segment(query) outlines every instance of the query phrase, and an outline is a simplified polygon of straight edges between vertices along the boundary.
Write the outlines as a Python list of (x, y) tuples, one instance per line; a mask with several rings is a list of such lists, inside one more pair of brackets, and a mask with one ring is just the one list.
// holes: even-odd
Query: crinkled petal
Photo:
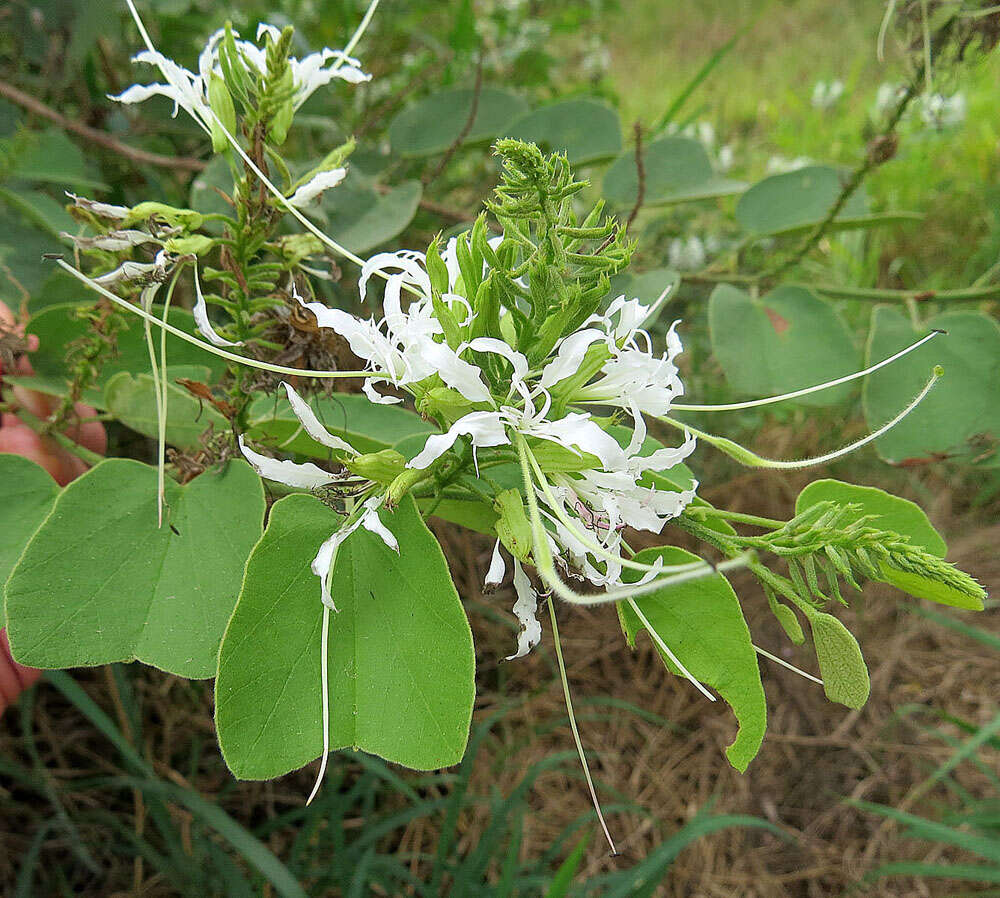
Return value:
[(374, 385), (371, 379), (366, 379), (362, 386), (362, 390), (371, 403), (388, 405), (401, 403), (402, 401), (399, 397), (380, 394), (374, 389)]
[(576, 373), (586, 353), (591, 345), (606, 339), (605, 334), (595, 329), (585, 329), (574, 333), (566, 337), (560, 344), (556, 357), (544, 367), (539, 384), (543, 389), (548, 389), (565, 378)]
[[(499, 355), (511, 363), (513, 371), (513, 380), (522, 382), (528, 374), (529, 366), (526, 356), (514, 349), (504, 341), (498, 339), (486, 337), (477, 337), (466, 345), (474, 351)], [(459, 347), (458, 352), (462, 351), (463, 347)]]
[(196, 290), (196, 301), (192, 311), (198, 331), (210, 342), (217, 347), (234, 347), (243, 345), (243, 341), (230, 341), (224, 338), (216, 332), (212, 325), (208, 315), (207, 305), (200, 286), (200, 282), (196, 265), (194, 271), (194, 282)]
[(460, 435), (471, 435), (473, 448), (483, 448), (510, 444), (500, 413), (482, 411), (470, 413), (457, 420), (446, 433), (429, 435), (422, 451), (408, 463), (408, 467), (420, 469), (425, 468), (450, 449)]
[(446, 385), (454, 389), (471, 402), (490, 402), (492, 397), (490, 392), (482, 379), (480, 369), (460, 358), (457, 353), (444, 343), (437, 343), (428, 339), (419, 346), (420, 357), (431, 365), (431, 369), (437, 372)]
[(380, 537), (387, 546), (398, 553), (399, 549), (398, 541), (394, 535), (382, 522), (378, 514), (378, 509), (381, 505), (383, 500), (382, 496), (376, 496), (369, 499), (364, 503), (366, 510), (361, 519), (361, 526)]
[(79, 196), (67, 191), (66, 196), (70, 198), (75, 206), (86, 210), (100, 217), (117, 220), (122, 220), (128, 217), (131, 211), (128, 207), (103, 203)]
[(308, 181), (300, 186), (296, 190), (288, 200), (289, 205), (300, 209), (308, 205), (326, 190), (337, 186), (343, 181), (347, 173), (347, 169), (342, 167), (322, 171), (318, 173)]
[(273, 481), (282, 483), (293, 488), (306, 489), (321, 488), (337, 481), (337, 477), (309, 462), (300, 464), (287, 460), (274, 459), (260, 454), (246, 446), (242, 433), (238, 438), (239, 447), (243, 455), (260, 476)]
[(348, 443), (342, 439), (328, 432), (306, 401), (286, 382), (282, 382), (290, 404), (294, 413), (309, 436), (321, 444), (333, 450), (346, 452), (350, 455), (358, 455), (357, 451)]
[(517, 599), (513, 607), (513, 611), (521, 626), (521, 630), (518, 636), (517, 651), (504, 660), (514, 660), (525, 656), (541, 640), (541, 627), (536, 617), (538, 597), (530, 581), (519, 561), (515, 557), (514, 562), (514, 583)]
[(506, 565), (501, 552), (501, 541), (498, 539), (495, 544), (491, 559), (491, 562), (484, 581), (484, 588), (489, 589), (498, 586), (502, 581), (506, 573)]

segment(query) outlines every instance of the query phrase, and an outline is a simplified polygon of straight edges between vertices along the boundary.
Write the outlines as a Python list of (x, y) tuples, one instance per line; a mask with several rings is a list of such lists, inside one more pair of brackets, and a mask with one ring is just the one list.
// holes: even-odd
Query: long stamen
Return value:
[(733, 569), (746, 567), (751, 558), (751, 552), (746, 553), (713, 566), (706, 563), (698, 569), (679, 573), (645, 583), (607, 590), (599, 594), (586, 594), (578, 593), (567, 586), (559, 576), (556, 570), (532, 485), (530, 466), (527, 459), (525, 440), (517, 433), (517, 442), (534, 542), (533, 555), (538, 572), (545, 584), (558, 596), (568, 602), (579, 605), (591, 605), (604, 604), (654, 593), (667, 586), (702, 578)]
[(671, 403), (671, 409), (679, 411), (710, 412), (739, 410), (763, 406), (792, 399), (831, 388), (866, 376), (892, 363), (920, 347), (946, 331), (934, 330), (915, 343), (863, 370), (826, 382), (775, 396), (735, 403), (712, 405)]
[(776, 460), (763, 457), (729, 439), (701, 431), (685, 423), (663, 416), (658, 419), (678, 429), (690, 432), (746, 466), (776, 469), (800, 469), (824, 464), (849, 454), (876, 440), (894, 427), (916, 409), (944, 373), (940, 366), (936, 366), (931, 377), (915, 399), (895, 417), (877, 430), (858, 440), (823, 455), (801, 460)]
[(329, 737), (329, 695), (328, 672), (328, 642), (330, 618), (330, 608), (324, 603), (323, 610), (321, 645), (321, 678), (323, 745), (321, 763), (314, 786), (306, 802), (307, 806), (312, 802), (319, 790), (324, 777), (330, 752)]
[(711, 701), (716, 701), (715, 696), (710, 693), (707, 688), (696, 679), (666, 644), (660, 635), (651, 624), (633, 599), (629, 597), (627, 601), (634, 612), (638, 617), (655, 643), (668, 657), (688, 680), (706, 697)]
[[(142, 295), (142, 301), (148, 316), (144, 323), (144, 334), (150, 362), (151, 375), (153, 382), (155, 403), (158, 426), (162, 418), (162, 408), (161, 377), (150, 325), (151, 320), (156, 321), (149, 313), (159, 285), (144, 288)], [(165, 482), (162, 469), (158, 468), (157, 479), (157, 504), (158, 528), (162, 527), (163, 517), (163, 503), (165, 487)]]
[(529, 448), (527, 452), (528, 461), (532, 468), (536, 479), (555, 515), (571, 534), (592, 554), (619, 563), (625, 568), (646, 572), (677, 572), (703, 569), (705, 562), (701, 561), (676, 565), (657, 566), (636, 562), (613, 553), (578, 529), (575, 523), (566, 513), (562, 505), (552, 493), (551, 488), (534, 455)]
[[(158, 439), (157, 454), (158, 498), (160, 525), (162, 527), (162, 507), (165, 502), (165, 476), (166, 430), (168, 414), (168, 390), (167, 367), (166, 330), (160, 329), (160, 369), (161, 375), (158, 387), (160, 395), (157, 405), (158, 411)], [(178, 278), (183, 266), (179, 266), (170, 283), (164, 302), (162, 321), (166, 323), (173, 294)], [(148, 332), (149, 324), (148, 320), (145, 324)]]
[(374, 371), (333, 371), (292, 368), (260, 361), (219, 348), (159, 319), (113, 293), (61, 259), (55, 259), (56, 263), (78, 280), (124, 309), (156, 326), (189, 343), (227, 360), (251, 367), (297, 377), (336, 378), (372, 377), (381, 375)]
[(550, 597), (547, 601), (550, 615), (557, 660), (563, 689), (565, 703), (573, 736), (594, 807), (602, 829), (611, 849), (612, 856), (617, 856), (618, 853), (604, 818), (597, 795), (576, 722), (561, 645), (553, 602)]
[(796, 673), (802, 677), (818, 684), (823, 685), (822, 679), (806, 672), (775, 655), (765, 650), (754, 644), (753, 647), (757, 653), (766, 658)]

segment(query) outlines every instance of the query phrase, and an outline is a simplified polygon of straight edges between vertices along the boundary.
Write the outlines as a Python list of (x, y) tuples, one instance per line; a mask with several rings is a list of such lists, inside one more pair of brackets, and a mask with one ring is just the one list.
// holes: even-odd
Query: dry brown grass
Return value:
[[(936, 708), (981, 725), (996, 713), (1000, 666), (989, 648), (909, 612), (910, 602), (887, 589), (871, 587), (841, 616), (858, 636), (872, 669), (872, 699), (861, 713), (828, 704), (820, 688), (768, 663), (763, 670), (769, 702), (770, 728), (761, 753), (744, 776), (727, 767), (722, 751), (735, 733), (735, 721), (721, 702), (710, 706), (686, 683), (668, 675), (646, 639), (634, 653), (623, 645), (613, 609), (559, 609), (564, 648), (582, 727), (605, 802), (636, 801), (653, 816), (625, 813), (610, 816), (624, 857), (610, 860), (596, 833), (584, 866), (588, 874), (632, 864), (709, 802), (715, 811), (762, 816), (789, 832), (790, 840), (753, 830), (731, 829), (703, 839), (683, 852), (656, 894), (689, 898), (816, 898), (839, 895), (879, 863), (905, 859), (949, 859), (947, 852), (901, 838), (897, 828), (843, 803), (848, 796), (931, 813), (949, 798), (943, 789), (916, 796), (915, 789), (952, 751), (934, 734)], [(491, 548), (484, 540), (439, 527), (473, 620), (479, 663), (477, 721), (515, 701), (479, 755), (474, 783), (478, 792), (513, 789), (528, 765), (572, 746), (548, 634), (531, 656), (516, 664), (497, 663), (511, 649), (512, 633), (479, 613), (487, 607), (506, 614), (513, 598), (503, 590), (483, 599), (478, 587)], [(249, 826), (299, 804), (311, 782), (311, 769), (270, 784), (232, 784), (214, 748), (209, 689), (146, 668), (134, 679), (145, 713), (141, 750), (163, 777), (215, 798), (235, 817)], [(20, 730), (30, 724), (48, 787), (56, 788), (69, 809), (102, 807), (133, 832), (143, 830), (144, 804), (126, 789), (119, 794), (74, 788), (74, 780), (122, 772), (107, 743), (54, 690), (42, 684), (28, 723), (15, 711), (0, 721), (0, 756), (31, 765)], [(590, 809), (584, 785), (567, 768), (543, 774), (531, 794), (532, 813), (525, 818), (524, 852), (540, 853), (567, 823)], [(99, 858), (98, 874), (79, 864), (73, 885), (79, 895), (174, 895), (169, 883), (106, 850), (109, 828), (94, 824), (80, 831), (79, 840)], [(44, 797), (0, 773), (0, 884), (9, 889), (33, 832), (55, 809)], [(994, 550), (1000, 530), (952, 518), (946, 490), (931, 515), (952, 537), (952, 557), (995, 590), (1000, 583), (1000, 562)], [(751, 505), (760, 513), (785, 513), (798, 483), (759, 474), (726, 487), (730, 506)], [(786, 645), (753, 581), (735, 579), (758, 643), (773, 648)], [(77, 672), (78, 679), (101, 706), (124, 723), (109, 677), (99, 670)], [(895, 879), (862, 893), (881, 896), (945, 894), (943, 885)], [(405, 830), (396, 851), (432, 850), (437, 835), (425, 819)], [(602, 695), (624, 700), (670, 721), (669, 728), (625, 710), (587, 702)], [(64, 864), (76, 841), (56, 829), (42, 856)], [(462, 824), (462, 850), (473, 847), (486, 822), (481, 811), (470, 810)], [(990, 797), (988, 782), (966, 764), (956, 776), (976, 797)], [(977, 617), (975, 623), (1000, 634), (1000, 616), (995, 609)], [(292, 836), (287, 830), (273, 834), (268, 844), (281, 858)], [(787, 655), (804, 668), (816, 668), (805, 646)], [(191, 830), (188, 812), (173, 809), (181, 833)], [(916, 704), (926, 713), (897, 713)]]

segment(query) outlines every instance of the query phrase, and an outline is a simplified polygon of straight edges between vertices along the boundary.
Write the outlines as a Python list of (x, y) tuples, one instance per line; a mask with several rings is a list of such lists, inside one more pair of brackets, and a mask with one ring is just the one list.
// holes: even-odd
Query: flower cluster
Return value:
[[(655, 486), (645, 475), (675, 467), (693, 451), (696, 442), (690, 435), (677, 448), (649, 448), (644, 415), (664, 416), (683, 389), (674, 360), (682, 348), (674, 326), (667, 333), (666, 351), (657, 355), (643, 326), (656, 315), (667, 291), (652, 306), (622, 295), (556, 342), (547, 356), (535, 364), (502, 338), (472, 335), (480, 309), (466, 297), (457, 238), (452, 238), (439, 255), (434, 247), (431, 257), (412, 251), (377, 254), (365, 264), (358, 286), (362, 297), (368, 297), (370, 279), (377, 274), (385, 279), (382, 315), (365, 319), (294, 295), (319, 324), (344, 338), (368, 369), (364, 392), (375, 403), (399, 402), (399, 397), (379, 393), (376, 384), (408, 392), (442, 424), (442, 432), (431, 435), (406, 465), (411, 472), (429, 472), (459, 443), (468, 447), (478, 477), (482, 451), (508, 448), (523, 440), (537, 468), (534, 488), (545, 524), (545, 536), (564, 573), (603, 588), (621, 587), (623, 530), (627, 527), (659, 533), (694, 497), (694, 488), (681, 491)], [(297, 487), (323, 487), (336, 478), (313, 465), (267, 459), (242, 444), (245, 455), (263, 476)], [(524, 654), (540, 633), (533, 617), (537, 596), (520, 563), (529, 557), (521, 546), (506, 546), (512, 553), (518, 602), (515, 609), (524, 626), (517, 655)], [(307, 433), (337, 452), (355, 453), (352, 447), (325, 432), (306, 403), (286, 384), (291, 405)], [(610, 419), (596, 419), (586, 406), (615, 408), (630, 415), (634, 426), (617, 440)], [(486, 580), (488, 586), (498, 585), (505, 572), (500, 536)], [(313, 569), (326, 582), (333, 559), (329, 543), (320, 550)], [(364, 516), (350, 523), (368, 526), (375, 506), (368, 498)], [(498, 325), (504, 333), (511, 312), (502, 308)], [(429, 269), (442, 262), (440, 279), (434, 284)], [(548, 464), (545, 446), (554, 447), (559, 458)], [(503, 236), (490, 238), (490, 248), (499, 249)]]

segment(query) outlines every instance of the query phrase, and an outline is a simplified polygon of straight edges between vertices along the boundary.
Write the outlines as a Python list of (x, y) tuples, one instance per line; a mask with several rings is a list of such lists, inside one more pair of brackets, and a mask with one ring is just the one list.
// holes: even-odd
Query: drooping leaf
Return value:
[(184, 487), (168, 480), (166, 490), (167, 509), (163, 526), (157, 528), (156, 469), (129, 459), (109, 459), (92, 468), (62, 491), (48, 517), (30, 541), (5, 587), (12, 654), (20, 662), (33, 667), (60, 668), (139, 660), (182, 676), (200, 678), (214, 675), (220, 637), (233, 608), (247, 557), (261, 532), (264, 508), (262, 483), (243, 460), (232, 461), (219, 470), (206, 472)]
[[(394, 152), (407, 157), (420, 157), (444, 152), (462, 135), (469, 118), (475, 94), (472, 88), (458, 88), (439, 92), (424, 98), (402, 110), (392, 121), (389, 128), (389, 139)], [(529, 111), (526, 101), (518, 95), (496, 87), (483, 87), (480, 93), (474, 121), (464, 138), (463, 143), (481, 143), (504, 135), (508, 126)]]
[[(703, 146), (695, 139), (679, 136), (666, 136), (646, 145), (643, 155), (645, 178), (644, 205), (653, 206), (705, 198), (730, 195), (741, 192), (746, 187), (744, 183), (727, 179), (717, 175)], [(639, 176), (634, 151), (625, 151), (611, 166), (605, 175), (602, 188), (603, 196), (613, 205), (627, 207), (634, 204), (638, 193)]]
[[(808, 166), (797, 170), (770, 176), (755, 184), (741, 196), (735, 211), (736, 219), (746, 230), (759, 235), (780, 234), (823, 221), (833, 206), (843, 187), (841, 171), (828, 166)], [(866, 215), (869, 203), (863, 190), (858, 190), (846, 202), (838, 217), (853, 218)]]
[[(197, 449), (200, 445), (199, 439), (209, 426), (213, 426), (215, 434), (223, 432), (229, 427), (226, 419), (210, 404), (200, 400), (174, 381), (181, 376), (204, 383), (209, 374), (207, 367), (193, 367), (189, 369), (170, 368), (171, 379), (167, 385), (167, 414), (166, 443), (184, 449)], [(149, 374), (133, 376), (127, 372), (120, 372), (109, 380), (104, 391), (104, 405), (110, 414), (130, 428), (151, 438), (158, 437), (158, 423), (154, 382)]]
[(506, 136), (536, 143), (544, 152), (565, 152), (570, 164), (581, 165), (615, 157), (622, 151), (621, 125), (617, 112), (602, 102), (587, 98), (578, 98), (547, 105), (526, 114), (508, 127)]
[(907, 346), (934, 327), (947, 332), (865, 381), (863, 396), (865, 415), (870, 427), (877, 427), (894, 416), (912, 400), (926, 382), (936, 364), (944, 367), (944, 376), (916, 410), (875, 442), (879, 454), (890, 463), (905, 466), (918, 465), (946, 457), (993, 468), (1000, 463), (1000, 329), (995, 320), (984, 314), (968, 311), (947, 312), (925, 322), (917, 330), (902, 309), (881, 305), (874, 310), (867, 351), (869, 360), (878, 361)]
[[(709, 304), (709, 326), (713, 350), (732, 388), (739, 393), (762, 397), (791, 391), (827, 381), (856, 371), (860, 366), (860, 355), (843, 320), (831, 306), (803, 287), (781, 286), (759, 299), (753, 299), (746, 291), (721, 283), (712, 293)], [(802, 397), (796, 401), (806, 405), (827, 406), (843, 402), (850, 394), (852, 385), (845, 384)]]
[[(87, 307), (74, 303), (68, 303), (48, 307), (30, 319), (26, 328), (27, 333), (38, 336), (40, 349), (32, 354), (34, 377), (17, 379), (21, 383), (54, 395), (65, 396), (68, 391), (67, 384), (70, 374), (65, 360), (66, 348), (82, 338), (93, 334), (87, 321), (77, 316), (77, 310)], [(104, 388), (114, 375), (124, 371), (136, 374), (150, 371), (150, 365), (142, 320), (128, 315), (116, 338), (115, 351), (103, 360), (95, 385), (84, 391), (83, 401), (98, 408), (104, 408)], [(192, 366), (209, 370), (210, 382), (215, 384), (225, 369), (225, 362), (215, 355), (170, 334), (167, 339), (167, 376), (169, 380), (189, 374)], [(197, 335), (193, 315), (185, 309), (171, 307), (168, 322), (188, 333)], [(162, 306), (153, 306), (153, 314), (162, 317)], [(154, 328), (157, 348), (159, 344), (158, 329)]]
[[(361, 394), (333, 393), (329, 395), (319, 394), (308, 397), (308, 403), (319, 419), (331, 432), (344, 439), (362, 454), (392, 447), (408, 437), (429, 434), (436, 429), (414, 412), (400, 406), (374, 404)], [(250, 423), (249, 441), (266, 441), (282, 445), (284, 450), (326, 458), (330, 451), (314, 441), (303, 431), (282, 390), (273, 394), (260, 396), (251, 403), (248, 415)], [(408, 458), (416, 455), (417, 449)]]
[[(399, 540), (399, 555), (366, 530), (359, 529), (341, 545), (333, 572), (332, 595), (339, 611), (331, 614), (329, 643), (330, 741), (334, 749), (352, 746), (417, 769), (434, 769), (459, 762), (465, 750), (474, 696), (474, 656), (471, 632), (439, 545), (422, 520), (411, 497), (394, 512), (381, 511), (381, 519)], [(243, 588), (222, 644), (216, 688), (216, 726), (223, 754), (234, 775), (247, 779), (271, 778), (302, 766), (322, 753), (320, 658), (322, 609), (319, 582), (309, 567), (313, 556), (342, 520), (316, 499), (299, 493), (274, 504), (265, 534), (250, 556)]]
[(325, 227), (329, 233), (337, 235), (338, 242), (354, 253), (363, 253), (394, 238), (409, 225), (415, 214), (422, 195), (422, 187), (419, 181), (406, 181), (382, 193), (373, 188), (358, 183), (358, 179), (349, 179), (335, 189), (326, 192), (320, 206), (326, 216)]
[[(717, 575), (673, 585), (634, 601), (663, 641), (696, 679), (716, 690), (731, 707), (739, 722), (738, 736), (726, 751), (730, 763), (742, 773), (760, 749), (766, 727), (766, 704), (755, 651), (738, 599), (725, 577)], [(666, 565), (696, 562), (698, 557), (673, 546), (641, 550), (634, 560), (648, 564), (660, 557)], [(617, 608), (628, 643), (634, 647), (636, 634), (645, 627), (627, 602), (619, 602)], [(667, 668), (676, 675), (682, 675), (667, 655), (658, 648)], [(628, 572), (624, 579), (638, 580), (639, 572)]]
[(823, 612), (813, 611), (807, 613), (826, 694), (830, 700), (858, 710), (864, 706), (870, 693), (870, 678), (861, 650), (855, 637), (836, 617)]
[[(5, 583), (29, 540), (49, 512), (59, 492), (59, 487), (48, 472), (27, 458), (0, 452), (0, 550), (0, 586)], [(4, 626), (5, 617), (2, 602), (0, 602), (0, 627)]]
[(29, 151), (19, 153), (9, 176), (28, 181), (55, 184), (61, 189), (106, 190), (106, 185), (90, 176), (87, 160), (80, 148), (60, 129), (53, 128), (32, 134), (33, 145)]

